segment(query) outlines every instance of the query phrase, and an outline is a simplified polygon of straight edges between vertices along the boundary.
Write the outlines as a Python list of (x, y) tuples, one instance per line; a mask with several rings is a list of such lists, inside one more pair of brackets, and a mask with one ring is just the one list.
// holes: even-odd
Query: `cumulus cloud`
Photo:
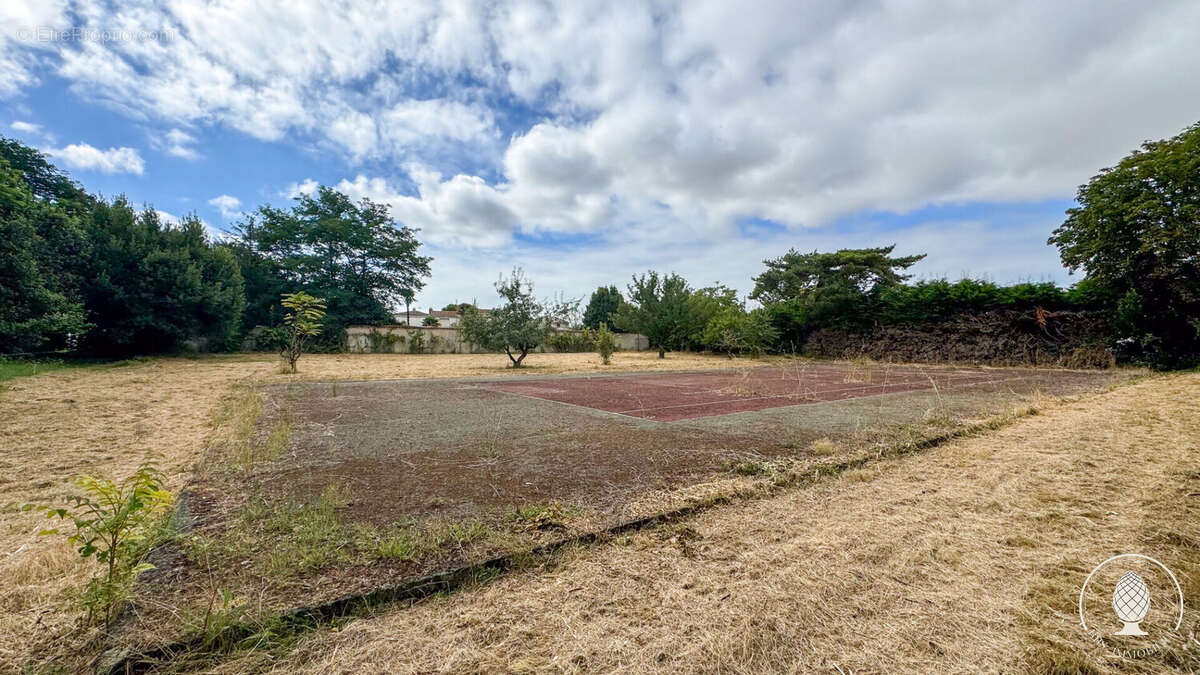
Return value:
[[(763, 240), (776, 249), (792, 241), (858, 243), (823, 232), (824, 226), (876, 212), (907, 212), (932, 205), (1017, 203), (1069, 198), (1077, 185), (1147, 139), (1170, 135), (1196, 121), (1200, 88), (1181, 85), (1180, 75), (1200, 68), (1193, 27), (1200, 24), (1200, 4), (1183, 0), (1148, 3), (1039, 2), (1035, 0), (975, 2), (951, 7), (822, 0), (803, 4), (768, 0), (747, 8), (721, 0), (546, 3), (522, 0), (447, 2), (427, 0), (370, 7), (291, 0), (213, 4), (199, 0), (176, 0), (169, 7), (82, 2), (72, 7), (71, 21), (112, 30), (166, 29), (171, 40), (29, 44), (0, 41), (0, 97), (34, 80), (33, 64), (48, 64), (76, 95), (168, 129), (220, 127), (333, 154), (348, 167), (338, 188), (390, 204), (397, 218), (422, 230), (429, 243), (468, 258), (478, 249), (525, 256), (531, 239), (593, 238), (622, 253), (630, 269), (641, 245), (662, 258), (679, 251), (720, 266), (704, 249), (757, 251)], [(976, 251), (963, 267), (991, 270), (988, 250), (1005, 250), (997, 223), (963, 220), (906, 233), (932, 247), (941, 239), (959, 242), (943, 252)], [(1027, 264), (1056, 267), (1043, 242), (1051, 223), (1041, 223), (1022, 253)], [(785, 228), (775, 239), (748, 240), (737, 228), (746, 219), (767, 219)], [(585, 264), (614, 265), (583, 246), (552, 257), (578, 274)], [(288, 187), (289, 196), (313, 190), (311, 179)]]
[(155, 147), (172, 156), (190, 160), (198, 159), (200, 155), (193, 146), (197, 141), (195, 136), (180, 129), (171, 129), (161, 136), (153, 140)]
[(21, 121), (15, 121), (11, 123), (10, 128), (18, 132), (29, 134), (41, 134), (42, 128), (40, 125), (33, 123)]
[(144, 161), (136, 149), (128, 147), (119, 147), (102, 150), (85, 143), (71, 144), (61, 148), (46, 148), (44, 153), (64, 162), (70, 168), (96, 171), (107, 174), (122, 173), (142, 174), (144, 170)]
[[(1187, 2), (1136, 4), (993, 2), (933, 11), (888, 3), (809, 2), (799, 14), (792, 3), (762, 3), (751, 12), (725, 2), (570, 3), (502, 2), (489, 9), (470, 3), (421, 2), (380, 8), (292, 11), (293, 2), (218, 5), (182, 0), (168, 10), (82, 4), (79, 20), (115, 28), (168, 28), (171, 41), (90, 42), (57, 48), (58, 72), (80, 94), (135, 114), (180, 122), (213, 121), (268, 141), (305, 134), (336, 147), (352, 161), (389, 159), (399, 166), (415, 162), (444, 174), (442, 186), (416, 177), (427, 219), (442, 221), (462, 199), (476, 202), (464, 216), (506, 220), (527, 231), (591, 231), (629, 220), (634, 211), (658, 204), (706, 229), (724, 228), (739, 217), (762, 217), (796, 228), (820, 225), (862, 210), (904, 211), (928, 204), (1042, 199), (1061, 195), (1147, 137), (1167, 135), (1194, 121), (1200, 89), (1178, 86), (1177, 74), (1200, 66), (1190, 27), (1200, 21), (1200, 5)], [(456, 169), (470, 160), (486, 169), (469, 176)], [(230, 24), (255, 28), (229, 33)]]
[(239, 210), (241, 203), (238, 198), (226, 194), (222, 194), (218, 196), (208, 200), (208, 204), (217, 208), (224, 219), (228, 220), (242, 215)]

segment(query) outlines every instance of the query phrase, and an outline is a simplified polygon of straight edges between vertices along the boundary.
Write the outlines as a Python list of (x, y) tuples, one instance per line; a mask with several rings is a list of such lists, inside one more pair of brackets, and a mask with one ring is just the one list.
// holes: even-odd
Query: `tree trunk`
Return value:
[(514, 365), (515, 369), (516, 368), (522, 367), (522, 362), (527, 355), (529, 351), (522, 349), (519, 357), (515, 360)]
[(660, 359), (664, 359), (665, 357), (665, 348), (664, 348), (660, 346), (658, 349), (658, 358)]

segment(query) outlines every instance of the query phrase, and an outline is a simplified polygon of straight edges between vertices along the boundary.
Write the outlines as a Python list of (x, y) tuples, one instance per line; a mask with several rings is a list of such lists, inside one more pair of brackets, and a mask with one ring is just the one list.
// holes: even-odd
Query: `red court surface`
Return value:
[(1029, 375), (1020, 371), (1004, 370), (921, 368), (909, 366), (891, 368), (885, 365), (859, 367), (843, 364), (811, 364), (791, 367), (764, 367), (742, 370), (550, 379), (515, 382), (495, 382), (481, 385), (484, 389), (580, 406), (638, 418), (666, 422), (782, 407), (835, 401), (874, 395), (937, 389), (943, 391), (1022, 378)]

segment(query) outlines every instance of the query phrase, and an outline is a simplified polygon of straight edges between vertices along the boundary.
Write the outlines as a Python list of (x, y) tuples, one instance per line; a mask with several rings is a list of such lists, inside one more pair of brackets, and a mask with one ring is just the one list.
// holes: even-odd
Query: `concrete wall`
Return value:
[[(366, 326), (353, 325), (347, 328), (347, 350), (351, 352), (367, 353), (374, 352), (408, 353), (412, 352), (413, 336), (419, 334), (424, 336), (424, 353), (484, 353), (485, 351), (462, 339), (457, 328), (449, 327), (411, 327), (402, 325)], [(620, 351), (642, 351), (649, 348), (648, 339), (640, 334), (619, 333), (615, 335)], [(537, 352), (555, 351), (548, 346), (542, 345)]]

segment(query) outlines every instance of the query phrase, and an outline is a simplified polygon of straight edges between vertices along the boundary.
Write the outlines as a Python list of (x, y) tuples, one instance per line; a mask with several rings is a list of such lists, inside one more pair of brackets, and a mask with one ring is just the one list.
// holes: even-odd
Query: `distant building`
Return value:
[[(454, 310), (435, 310), (431, 309), (428, 313), (422, 313), (419, 319), (416, 319), (414, 312), (414, 318), (408, 325), (423, 325), (426, 316), (431, 316), (438, 321), (438, 326), (447, 328), (452, 327), (457, 327), (461, 318), (461, 312)], [(486, 314), (491, 313), (492, 309), (478, 309), (479, 313)]]
[(407, 312), (399, 312), (397, 317), (399, 325), (406, 325), (412, 327), (418, 327), (423, 325), (423, 321), (428, 314), (419, 310), (414, 309)]

